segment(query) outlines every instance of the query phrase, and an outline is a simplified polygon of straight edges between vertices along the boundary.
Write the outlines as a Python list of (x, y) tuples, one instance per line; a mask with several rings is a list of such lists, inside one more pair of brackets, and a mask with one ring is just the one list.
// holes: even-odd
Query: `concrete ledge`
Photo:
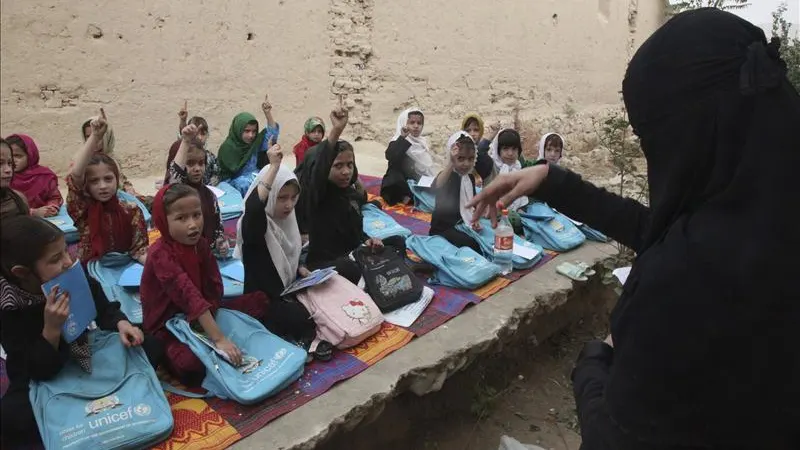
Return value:
[(394, 397), (407, 391), (421, 396), (439, 390), (450, 376), (464, 368), (487, 352), (501, 348), (504, 342), (520, 338), (519, 333), (530, 333), (529, 327), (533, 326), (533, 334), (521, 337), (533, 341), (543, 341), (564, 325), (565, 318), (555, 319), (568, 303), (581, 301), (580, 296), (570, 295), (577, 286), (570, 280), (555, 273), (558, 262), (580, 260), (596, 266), (617, 254), (615, 247), (607, 244), (587, 243), (578, 249), (560, 256), (476, 306), (469, 308), (457, 317), (422, 337), (415, 340), (355, 377), (335, 386), (328, 392), (292, 412), (277, 419), (258, 432), (234, 445), (238, 449), (311, 449), (335, 435), (354, 428), (363, 422), (374, 420)]

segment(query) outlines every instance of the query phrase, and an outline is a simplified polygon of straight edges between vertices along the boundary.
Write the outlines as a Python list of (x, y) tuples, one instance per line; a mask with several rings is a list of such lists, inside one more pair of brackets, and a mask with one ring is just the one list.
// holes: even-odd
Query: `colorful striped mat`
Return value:
[[(190, 399), (173, 394), (167, 394), (174, 414), (175, 428), (170, 438), (155, 448), (178, 450), (214, 450), (226, 448), (235, 442), (259, 430), (276, 418), (294, 410), (330, 389), (333, 385), (356, 375), (408, 343), (411, 339), (424, 335), (459, 314), (469, 305), (477, 304), (553, 258), (555, 254), (549, 253), (535, 268), (522, 271), (516, 271), (507, 276), (499, 277), (476, 291), (467, 291), (432, 285), (435, 292), (434, 299), (419, 319), (409, 327), (405, 328), (385, 323), (379, 332), (357, 347), (344, 351), (337, 352), (331, 361), (323, 363), (316, 361), (306, 366), (305, 374), (298, 381), (276, 396), (256, 405), (244, 406), (231, 401), (215, 399)], [(399, 222), (416, 234), (427, 234), (430, 223), (430, 214), (419, 212), (408, 206), (392, 206), (384, 209)], [(371, 199), (377, 199), (381, 179), (376, 177), (360, 176)], [(4, 361), (0, 361), (0, 392), (4, 393), (8, 383)], [(235, 236), (236, 220), (225, 223), (226, 232)], [(158, 231), (150, 234), (151, 242), (158, 238)]]

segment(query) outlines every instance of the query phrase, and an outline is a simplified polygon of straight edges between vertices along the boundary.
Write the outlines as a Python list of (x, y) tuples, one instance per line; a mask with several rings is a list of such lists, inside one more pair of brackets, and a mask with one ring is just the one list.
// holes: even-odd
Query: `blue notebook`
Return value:
[(77, 259), (72, 267), (58, 276), (41, 285), (43, 291), (47, 296), (54, 286), (58, 286), (58, 290), (69, 293), (69, 307), (70, 313), (62, 328), (62, 338), (69, 344), (79, 337), (95, 318), (97, 314), (92, 294), (84, 270)]
[(120, 276), (117, 285), (125, 287), (139, 287), (141, 283), (141, 280), (143, 272), (143, 267), (140, 263), (136, 262), (125, 269)]

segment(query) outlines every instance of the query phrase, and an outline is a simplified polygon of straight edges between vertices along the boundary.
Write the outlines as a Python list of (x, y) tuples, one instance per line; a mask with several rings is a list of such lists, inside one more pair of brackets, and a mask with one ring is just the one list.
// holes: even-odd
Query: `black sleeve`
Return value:
[(411, 143), (407, 139), (399, 138), (391, 142), (390, 142), (385, 152), (385, 156), (390, 166), (395, 166), (400, 167), (406, 155), (407, 150), (411, 147)]
[(257, 154), (257, 167), (259, 170), (266, 166), (269, 162), (268, 158), (267, 153), (263, 151), (259, 151)]
[(242, 219), (243, 261), (245, 272), (244, 293), (260, 291), (265, 293), (272, 300), (279, 299), (284, 288), (283, 283), (275, 267), (264, 238), (267, 228), (267, 217), (264, 204), (258, 196), (258, 189), (254, 189), (245, 201), (245, 213)]
[(121, 311), (119, 302), (109, 302), (99, 283), (93, 278), (87, 275), (97, 314), (96, 322), (98, 327), (103, 330), (112, 331), (117, 331), (117, 325), (119, 321), (128, 320), (125, 314)]
[(329, 174), (336, 156), (335, 150), (326, 138), (322, 143), (316, 146), (317, 152), (310, 172), (309, 189), (309, 203), (307, 207), (309, 211), (316, 209), (322, 199), (326, 198)]
[(480, 177), (485, 180), (485, 179), (489, 178), (492, 173), (494, 166), (494, 162), (488, 154), (488, 146), (486, 149), (482, 150), (479, 148), (477, 152), (475, 168)]
[(650, 209), (635, 200), (618, 196), (583, 180), (579, 175), (555, 165), (550, 165), (547, 178), (534, 195), (570, 217), (602, 232), (613, 239), (637, 252), (641, 249), (650, 217)]
[(613, 359), (613, 348), (602, 341), (597, 340), (586, 343), (579, 357), (572, 374), (573, 388), (577, 406), (580, 414), (582, 405), (591, 400), (602, 396), (609, 376), (610, 369)]
[(258, 188), (252, 190), (250, 195), (245, 202), (245, 213), (242, 217), (242, 237), (244, 242), (253, 243), (263, 241), (267, 228), (267, 216), (265, 208), (266, 204), (262, 202), (258, 194)]
[[(60, 372), (69, 357), (67, 346), (63, 339), (59, 341), (59, 349), (54, 348), (42, 335), (42, 321), (31, 320), (30, 311), (3, 311), (0, 315), (0, 322), (2, 322), (2, 344), (8, 356), (8, 360), (16, 367), (8, 367), (9, 372), (23, 373), (33, 380), (46, 380), (54, 377)], [(43, 308), (37, 308), (38, 313)]]

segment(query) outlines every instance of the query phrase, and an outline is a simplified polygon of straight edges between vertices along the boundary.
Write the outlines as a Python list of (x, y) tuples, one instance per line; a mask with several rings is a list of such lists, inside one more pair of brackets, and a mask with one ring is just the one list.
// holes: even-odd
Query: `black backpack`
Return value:
[(370, 247), (360, 247), (354, 251), (354, 258), (359, 265), (366, 284), (366, 289), (376, 304), (382, 312), (389, 312), (419, 300), (422, 294), (424, 285), (405, 263), (404, 258), (390, 245), (374, 252)]

